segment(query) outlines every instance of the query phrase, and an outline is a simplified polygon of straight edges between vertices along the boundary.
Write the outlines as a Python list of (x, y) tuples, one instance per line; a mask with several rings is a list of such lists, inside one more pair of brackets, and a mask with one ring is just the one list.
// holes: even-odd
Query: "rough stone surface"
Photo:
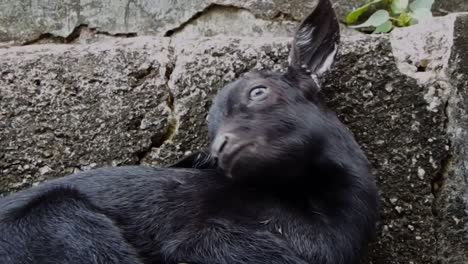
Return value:
[(172, 98), (168, 88), (166, 74), (170, 53), (167, 39), (155, 38), (141, 38), (130, 41), (112, 41), (97, 45), (83, 46), (48, 45), (6, 49), (0, 50), (0, 147), (0, 193), (22, 188), (47, 178), (60, 176), (99, 165), (137, 164), (147, 151), (167, 137), (172, 120), (170, 105)]
[[(315, 5), (316, 1), (285, 0), (248, 1), (238, 0), (193, 0), (189, 1), (181, 0), (138, 0), (116, 1), (109, 0), (103, 1), (98, 0), (76, 1), (69, 0), (61, 1), (16, 1), (0, 0), (0, 42), (27, 43), (33, 43), (43, 40), (67, 42), (71, 42), (75, 40), (82, 30), (88, 29), (94, 35), (113, 35), (126, 36), (135, 34), (142, 35), (148, 34), (162, 36), (172, 34), (183, 29), (185, 25), (196, 20), (201, 16), (203, 22), (210, 21), (211, 28), (205, 31), (207, 35), (216, 33), (220, 29), (219, 33), (240, 33), (248, 31), (255, 33), (267, 32), (271, 29), (273, 33), (279, 33), (286, 32), (312, 10)], [(244, 26), (234, 27), (229, 18), (243, 18), (235, 21)], [(228, 14), (227, 19), (218, 19), (224, 14)], [(214, 27), (217, 22), (222, 24)]]
[[(213, 97), (222, 86), (250, 70), (285, 70), (291, 31), (297, 23), (313, 6), (313, 1), (305, 7), (302, 1), (269, 0), (265, 1), (205, 0), (188, 1), (132, 0), (127, 2), (95, 1), (35, 1), (29, 2), (0, 0), (0, 39), (18, 43), (65, 42), (77, 45), (37, 45), (0, 49), (0, 185), (0, 194), (21, 189), (43, 180), (98, 166), (132, 164), (163, 165), (171, 163), (186, 154), (206, 146), (206, 116)], [(367, 263), (468, 263), (468, 164), (466, 160), (468, 152), (468, 51), (468, 15), (453, 15), (432, 20), (425, 24), (396, 30), (386, 36), (367, 36), (345, 29), (337, 62), (332, 72), (324, 78), (323, 89), (329, 104), (354, 133), (373, 164), (381, 193), (383, 208), (378, 237), (372, 247)], [(337, 0), (337, 11), (342, 16), (363, 2)], [(133, 37), (134, 33), (160, 36), (119, 39), (114, 37)], [(233, 23), (240, 20), (244, 22), (238, 26)]]
[(442, 263), (468, 263), (468, 146), (468, 55), (466, 48), (468, 45), (468, 36), (466, 33), (468, 29), (468, 15), (463, 16), (459, 16), (455, 23), (454, 43), (450, 60), (451, 67), (448, 72), (452, 87), (450, 99), (447, 103), (447, 114), (449, 118), (447, 125), (447, 131), (449, 132), (452, 149), (451, 155), (444, 162), (444, 168), (437, 179), (438, 188), (436, 194), (436, 202), (434, 207), (435, 219), (436, 238), (439, 242), (437, 250), (439, 259)]
[(383, 37), (360, 40), (344, 50), (336, 66), (336, 70), (325, 85), (325, 91), (330, 99), (330, 106), (337, 111), (344, 122), (348, 124), (367, 154), (375, 169), (381, 193), (383, 209), (381, 213), (380, 233), (376, 243), (372, 246), (371, 263), (431, 263), (435, 262), (434, 249), (437, 244), (432, 226), (433, 218), (431, 210), (433, 199), (431, 191), (431, 181), (441, 168), (441, 162), (447, 155), (447, 142), (444, 124), (446, 119), (442, 105), (437, 106), (437, 111), (428, 111), (428, 103), (425, 99), (429, 87), (418, 84), (416, 80), (405, 75), (398, 70), (389, 40)]
[(241, 9), (234, 7), (229, 7), (218, 6), (208, 9), (200, 15), (181, 26), (175, 30), (171, 31), (171, 35), (176, 43), (200, 37), (226, 36), (245, 37), (256, 37), (264, 39), (269, 39), (272, 37), (281, 37), (288, 36), (292, 37), (298, 23), (285, 15), (280, 15), (272, 20), (262, 19), (257, 17), (251, 12), (245, 9)]
[[(60, 1), (16, 1), (0, 0), (0, 40), (3, 46), (18, 44), (45, 43), (80, 43), (95, 42), (110, 37), (129, 37), (139, 35), (171, 36), (175, 34), (184, 39), (195, 37), (220, 35), (262, 37), (279, 36), (283, 37), (290, 36), (298, 24), (315, 6), (317, 0), (274, 0), (260, 1), (224, 0), (195, 0), (191, 1), (175, 0), (148, 0), (106, 1), (90, 0), (78, 2), (70, 0)], [(332, 0), (336, 11), (342, 22), (350, 11), (364, 4), (367, 0)]]
[(330, 0), (332, 1), (334, 5), (333, 6), (340, 20), (340, 21), (345, 22), (345, 19), (349, 12), (360, 7), (361, 6), (369, 2), (368, 0)]
[(433, 10), (438, 14), (445, 14), (457, 12), (468, 12), (468, 1), (464, 0), (438, 0), (440, 1), (435, 1)]
[[(257, 0), (253, 1), (233, 0), (128, 0), (124, 1), (110, 0), (103, 1), (97, 0), (75, 1), (71, 0), (57, 1), (50, 0), (44, 1), (18, 1), (0, 0), (0, 47), (18, 44), (45, 43), (80, 43), (94, 42), (111, 37), (129, 37), (140, 35), (170, 36), (176, 33), (179, 37), (186, 38), (220, 35), (269, 37), (270, 36), (289, 36), (298, 23), (311, 11), (316, 4), (316, 0)], [(434, 12), (439, 15), (454, 12), (468, 11), (468, 3), (464, 0), (435, 1)], [(340, 19), (343, 23), (347, 14), (354, 9), (365, 4), (367, 0), (332, 0), (335, 9)]]

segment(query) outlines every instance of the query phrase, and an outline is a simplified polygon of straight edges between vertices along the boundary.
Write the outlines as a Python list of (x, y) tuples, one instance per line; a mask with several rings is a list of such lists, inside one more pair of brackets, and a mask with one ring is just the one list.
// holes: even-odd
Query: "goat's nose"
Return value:
[(232, 135), (228, 133), (224, 133), (216, 137), (213, 143), (212, 147), (212, 151), (215, 156), (217, 156), (222, 153), (228, 143), (232, 138)]

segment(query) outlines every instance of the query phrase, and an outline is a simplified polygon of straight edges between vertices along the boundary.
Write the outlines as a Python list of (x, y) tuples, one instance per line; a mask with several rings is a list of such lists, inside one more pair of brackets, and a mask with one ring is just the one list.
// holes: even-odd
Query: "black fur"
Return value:
[(325, 264), (358, 263), (374, 233), (378, 210), (378, 200), (376, 188), (367, 160), (350, 132), (324, 104), (320, 96), (320, 89), (313, 77), (328, 67), (338, 41), (338, 28), (335, 15), (328, 0), (320, 0), (316, 9), (302, 24), (294, 41), (291, 65), (286, 74), (272, 73), (250, 73), (224, 88), (217, 96), (210, 111), (209, 128), (212, 143), (209, 150), (193, 154), (170, 168), (124, 167), (92, 170), (46, 183), (0, 200), (0, 263), (207, 263), (321, 263)]

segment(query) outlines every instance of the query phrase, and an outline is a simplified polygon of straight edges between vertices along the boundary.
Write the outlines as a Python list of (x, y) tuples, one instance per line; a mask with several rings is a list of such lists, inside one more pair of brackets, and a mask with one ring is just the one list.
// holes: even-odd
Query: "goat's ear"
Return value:
[(314, 10), (301, 24), (297, 31), (292, 44), (289, 60), (289, 71), (302, 71), (316, 77), (320, 76), (330, 68), (335, 58), (338, 47), (340, 32), (339, 23), (330, 0), (317, 0), (318, 2)]

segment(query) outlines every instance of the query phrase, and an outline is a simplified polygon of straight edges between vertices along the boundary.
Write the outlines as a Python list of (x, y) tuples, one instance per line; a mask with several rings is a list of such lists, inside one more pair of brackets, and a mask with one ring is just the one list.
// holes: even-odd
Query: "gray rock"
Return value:
[(468, 12), (468, 2), (465, 0), (438, 0), (440, 1), (435, 1), (433, 10), (438, 14), (445, 14), (457, 12)]
[[(285, 0), (252, 1), (230, 0), (198, 0), (186, 1), (152, 0), (102, 1), (94, 0), (83, 2), (68, 0), (64, 1), (35, 1), (31, 2), (17, 1), (12, 1), (2, 4), (0, 11), (0, 42), (25, 43), (50, 42), (69, 42), (80, 41), (79, 36), (84, 32), (86, 36), (84, 40), (97, 39), (110, 35), (124, 36), (145, 35), (149, 34), (158, 36), (171, 35), (184, 29), (186, 25), (194, 26), (200, 17), (201, 25), (210, 25), (207, 29), (200, 30), (202, 35), (211, 35), (219, 33), (238, 34), (258, 34), (271, 32), (271, 34), (287, 34), (315, 5), (315, 1)], [(233, 20), (240, 25), (234, 27)], [(225, 17), (219, 20), (219, 16)]]
[[(282, 15), (293, 24), (307, 11), (288, 8), (298, 4), (293, 1), (220, 1), (214, 6), (201, 1), (185, 2), (187, 13), (171, 8), (156, 9), (154, 3), (130, 1), (128, 5), (105, 14), (82, 16), (85, 12), (106, 4), (99, 2), (79, 9), (81, 18), (112, 17), (87, 21), (89, 34), (98, 34), (89, 30), (97, 24), (109, 31), (129, 27), (122, 32), (144, 32), (147, 25), (156, 34), (171, 34), (173, 38), (148, 37), (109, 41), (88, 45), (35, 45), (0, 50), (0, 192), (4, 193), (26, 187), (36, 182), (97, 166), (131, 164), (166, 165), (188, 153), (206, 146), (206, 116), (213, 97), (219, 89), (245, 72), (252, 70), (285, 70), (290, 38), (279, 37), (290, 34), (288, 30), (273, 23), (271, 28), (256, 35), (240, 27), (234, 30), (243, 38), (220, 36), (202, 29), (219, 20), (216, 15), (233, 15), (232, 21), (240, 18), (263, 29)], [(374, 166), (382, 198), (382, 217), (379, 236), (371, 248), (368, 263), (466, 263), (468, 256), (466, 251), (467, 223), (466, 145), (468, 124), (467, 107), (468, 63), (467, 46), (468, 16), (447, 16), (412, 27), (395, 30), (390, 36), (368, 36), (344, 29), (342, 48), (333, 71), (324, 78), (323, 89), (329, 104), (354, 133)], [(147, 15), (129, 15), (143, 20), (122, 22), (117, 12), (134, 12), (138, 4)], [(28, 39), (41, 31), (32, 28), (16, 39)], [(165, 24), (158, 24), (148, 17), (157, 17), (158, 12), (166, 14)], [(193, 37), (206, 34), (213, 37), (188, 40)], [(58, 26), (57, 36), (69, 35)], [(228, 27), (220, 26), (222, 34), (229, 34)], [(220, 3), (242, 7), (220, 7)], [(71, 20), (72, 28), (81, 23)], [(22, 7), (20, 3), (7, 5)], [(0, 14), (13, 11), (0, 10)]]
[[(48, 43), (86, 43), (99, 41), (111, 37), (132, 37), (137, 35), (176, 36), (184, 39), (203, 36), (226, 35), (234, 36), (267, 37), (290, 36), (297, 25), (315, 6), (316, 0), (303, 1), (299, 0), (257, 0), (253, 1), (231, 0), (194, 0), (190, 1), (150, 0), (104, 1), (94, 0), (83, 2), (67, 0), (63, 1), (35, 1), (31, 2), (17, 1), (12, 1), (2, 4), (0, 11), (0, 46), (9, 46), (17, 44)], [(451, 0), (449, 1), (436, 1), (434, 8), (435, 14), (445, 14), (451, 12), (468, 11), (468, 2), (461, 0)], [(345, 22), (346, 14), (368, 2), (365, 0), (332, 0), (336, 11), (341, 21)]]
[(443, 168), (437, 176), (435, 184), (437, 184), (436, 197), (434, 208), (435, 218), (434, 225), (437, 242), (439, 241), (437, 252), (441, 263), (468, 263), (468, 149), (468, 92), (466, 88), (468, 87), (468, 53), (466, 47), (468, 47), (468, 37), (466, 33), (468, 28), (468, 15), (458, 17), (455, 24), (454, 41), (453, 49), (451, 53), (450, 62), (451, 67), (448, 72), (450, 78), (451, 90), (450, 99), (447, 103), (446, 112), (449, 118), (446, 126), (450, 136), (450, 141), (452, 148), (450, 155), (443, 161)]
[(352, 11), (369, 2), (368, 0), (331, 0), (333, 3), (334, 8), (340, 20), (340, 21), (345, 22), (345, 19), (348, 14)]
[(162, 143), (171, 125), (171, 95), (167, 85), (166, 73), (170, 54), (168, 39), (154, 38), (140, 38), (132, 40), (112, 41), (90, 46), (43, 45), (5, 49), (0, 49), (0, 147), (0, 193), (26, 187), (36, 182), (52, 177), (62, 176), (77, 171), (105, 165), (137, 164), (152, 147)]
[[(68, 1), (42, 1), (30, 2), (14, 1), (3, 4), (0, 10), (0, 42), (4, 42), (3, 46), (19, 44), (56, 43), (86, 43), (99, 41), (111, 37), (132, 37), (138, 35), (170, 36), (175, 35), (184, 39), (193, 37), (221, 35), (259, 37), (290, 36), (298, 24), (315, 6), (316, 0), (303, 1), (299, 0), (269, 0), (265, 1), (217, 0), (201, 0), (185, 1), (153, 0), (101, 1), (93, 0), (86, 2)], [(365, 3), (365, 0), (345, 1), (341, 0), (332, 0), (342, 22), (349, 12)]]
[[(355, 41), (343, 50), (334, 72), (328, 79), (324, 88), (329, 100), (329, 105), (338, 112), (340, 117), (352, 130), (374, 166), (382, 198), (382, 218), (379, 237), (371, 248), (370, 263), (434, 263), (436, 256), (433, 249), (438, 246), (432, 229), (433, 219), (432, 211), (433, 197), (431, 191), (431, 180), (441, 170), (441, 161), (447, 156), (448, 150), (444, 147), (448, 144), (444, 125), (446, 118), (442, 103), (430, 109), (430, 103), (425, 99), (431, 87), (425, 85), (399, 71), (395, 56), (397, 52), (387, 37), (374, 37)], [(423, 43), (427, 40), (425, 35), (415, 35)]]

